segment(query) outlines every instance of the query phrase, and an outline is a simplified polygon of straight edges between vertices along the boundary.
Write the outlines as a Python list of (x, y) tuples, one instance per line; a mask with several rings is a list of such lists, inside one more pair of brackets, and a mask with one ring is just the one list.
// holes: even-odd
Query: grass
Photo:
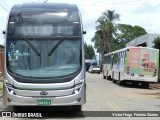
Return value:
[(0, 93), (4, 92), (3, 91), (3, 83), (0, 83)]
[(1, 71), (0, 73), (0, 93), (4, 92), (3, 91), (3, 77)]

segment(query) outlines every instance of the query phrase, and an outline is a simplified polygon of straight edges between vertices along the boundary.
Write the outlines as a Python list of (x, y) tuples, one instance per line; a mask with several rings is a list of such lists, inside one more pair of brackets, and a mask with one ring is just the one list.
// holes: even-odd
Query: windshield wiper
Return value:
[(58, 40), (58, 42), (51, 50), (48, 54), (48, 56), (51, 56), (53, 53), (64, 40), (64, 38), (61, 38), (59, 42)]
[(32, 49), (39, 57), (40, 55), (40, 54), (37, 50), (29, 41), (27, 37), (24, 37), (24, 39), (26, 42)]

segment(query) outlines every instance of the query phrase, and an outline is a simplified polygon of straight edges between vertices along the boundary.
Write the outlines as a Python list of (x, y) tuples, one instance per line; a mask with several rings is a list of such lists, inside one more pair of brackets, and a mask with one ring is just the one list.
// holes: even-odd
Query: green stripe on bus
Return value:
[(16, 87), (16, 89), (23, 90), (64, 90), (73, 88), (73, 85), (72, 87), (68, 87), (60, 88), (26, 88)]

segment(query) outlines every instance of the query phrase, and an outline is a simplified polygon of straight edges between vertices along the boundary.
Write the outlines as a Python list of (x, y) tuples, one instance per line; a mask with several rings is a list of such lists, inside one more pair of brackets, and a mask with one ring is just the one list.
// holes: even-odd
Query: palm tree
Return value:
[(104, 50), (105, 51), (111, 52), (111, 45), (113, 38), (113, 34), (115, 31), (115, 23), (113, 23), (117, 20), (119, 20), (119, 14), (115, 13), (115, 11), (107, 10), (101, 14), (103, 15), (99, 17), (96, 22), (98, 25), (96, 26), (97, 32), (96, 30), (95, 35), (92, 40), (93, 41), (97, 41), (95, 42), (97, 47), (97, 42), (99, 45), (99, 50), (101, 51), (99, 51), (101, 54), (101, 67), (103, 63)]
[(111, 45), (113, 37), (113, 33), (115, 32), (115, 23), (113, 23), (117, 20), (119, 20), (119, 17), (120, 15), (114, 12), (116, 11), (112, 10), (114, 11), (108, 10), (106, 10), (106, 11), (102, 13), (102, 17), (101, 15), (96, 22), (98, 23), (98, 26), (96, 28), (97, 30), (101, 30), (102, 32), (101, 41), (103, 42), (100, 42), (104, 44), (100, 46), (104, 47), (103, 49), (108, 47), (108, 52), (111, 52)]

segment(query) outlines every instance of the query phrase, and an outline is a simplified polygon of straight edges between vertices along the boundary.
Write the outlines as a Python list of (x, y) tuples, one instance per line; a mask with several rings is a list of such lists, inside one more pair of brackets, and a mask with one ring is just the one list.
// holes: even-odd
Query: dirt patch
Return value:
[(151, 86), (149, 87), (153, 88), (160, 89), (160, 83), (154, 83), (149, 85)]
[(152, 96), (158, 99), (160, 99), (160, 92), (155, 92), (157, 93), (136, 93), (138, 94), (146, 96), (147, 95), (148, 96)]
[(160, 92), (155, 92), (157, 93), (138, 93), (140, 94), (147, 95), (160, 96)]

